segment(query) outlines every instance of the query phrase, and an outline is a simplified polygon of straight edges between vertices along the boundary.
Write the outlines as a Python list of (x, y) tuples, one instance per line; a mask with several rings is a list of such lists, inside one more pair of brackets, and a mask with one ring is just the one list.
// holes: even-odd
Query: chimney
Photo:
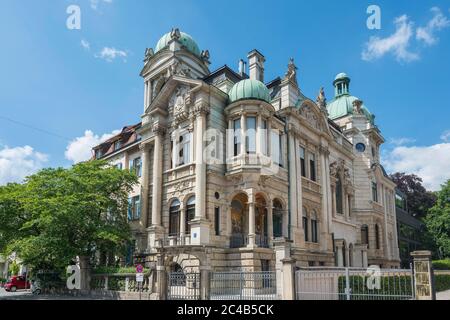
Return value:
[(246, 75), (245, 74), (246, 64), (243, 59), (240, 59), (239, 64), (239, 74), (242, 76)]
[(255, 49), (248, 54), (249, 66), (249, 78), (251, 79), (258, 80), (264, 83), (264, 65), (265, 59), (263, 55), (258, 51)]

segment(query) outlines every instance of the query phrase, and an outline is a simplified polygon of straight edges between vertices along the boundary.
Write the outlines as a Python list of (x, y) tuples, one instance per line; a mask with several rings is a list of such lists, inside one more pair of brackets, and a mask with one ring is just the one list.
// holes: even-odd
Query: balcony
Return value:
[[(230, 238), (230, 248), (244, 248), (248, 246), (249, 242), (248, 235), (240, 234), (232, 234)], [(269, 240), (268, 236), (265, 236), (257, 234), (255, 238), (255, 243), (257, 247), (265, 248), (269, 248)]]

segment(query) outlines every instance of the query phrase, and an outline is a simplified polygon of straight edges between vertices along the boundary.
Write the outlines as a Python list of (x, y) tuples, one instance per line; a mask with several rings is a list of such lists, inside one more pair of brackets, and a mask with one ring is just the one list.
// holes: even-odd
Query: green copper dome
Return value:
[[(182, 32), (180, 32), (180, 36), (179, 40), (181, 43), (183, 45), (191, 52), (196, 55), (199, 56), (201, 55), (200, 50), (197, 44), (194, 40), (189, 34)], [(171, 32), (169, 32), (164, 35), (158, 42), (155, 48), (155, 53), (156, 53), (164, 48), (168, 45), (172, 38), (171, 36)]]
[[(354, 115), (354, 107), (353, 102), (360, 99), (354, 96), (350, 95), (349, 89), (350, 79), (345, 73), (339, 73), (336, 77), (333, 83), (335, 87), (335, 98), (327, 104), (327, 109), (329, 114), (329, 118), (333, 120), (350, 115)], [(371, 114), (367, 107), (363, 103), (361, 106), (361, 111), (373, 125), (375, 121), (375, 116)]]
[(265, 85), (261, 82), (257, 80), (247, 79), (239, 82), (235, 84), (229, 92), (229, 96), (230, 102), (234, 102), (239, 100), (248, 99), (253, 99), (262, 100), (270, 103), (270, 95), (269, 91)]

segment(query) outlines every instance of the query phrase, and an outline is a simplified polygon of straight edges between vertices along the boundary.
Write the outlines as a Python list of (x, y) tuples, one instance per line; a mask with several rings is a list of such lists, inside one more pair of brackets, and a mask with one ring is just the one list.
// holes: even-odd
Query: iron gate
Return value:
[(414, 279), (412, 269), (386, 269), (370, 268), (366, 269), (360, 268), (310, 267), (312, 268), (302, 268), (296, 272), (295, 278), (296, 292), (296, 296), (297, 300), (409, 300), (414, 299)]
[(200, 300), (200, 273), (169, 272), (168, 275), (168, 281), (167, 294), (168, 300)]
[(249, 272), (237, 271), (235, 272), (213, 272), (211, 275), (211, 279), (210, 296), (211, 300), (273, 300), (277, 299), (276, 288), (276, 272)]

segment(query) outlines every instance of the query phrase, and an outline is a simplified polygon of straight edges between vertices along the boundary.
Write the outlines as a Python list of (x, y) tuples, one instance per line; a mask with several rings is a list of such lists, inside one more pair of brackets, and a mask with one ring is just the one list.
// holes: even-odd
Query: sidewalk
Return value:
[(436, 293), (436, 300), (450, 300), (450, 290), (445, 291)]

